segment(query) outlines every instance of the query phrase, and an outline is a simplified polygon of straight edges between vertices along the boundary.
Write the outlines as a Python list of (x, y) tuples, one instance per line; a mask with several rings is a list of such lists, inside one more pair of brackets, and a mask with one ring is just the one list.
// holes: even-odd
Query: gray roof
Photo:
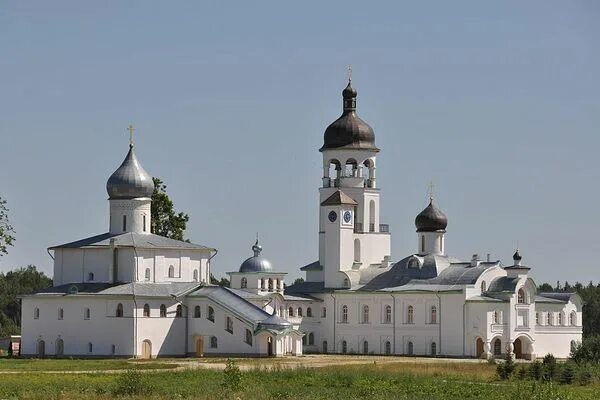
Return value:
[(134, 295), (145, 297), (161, 297), (182, 296), (201, 285), (197, 282), (189, 282), (185, 283), (173, 282), (158, 283), (142, 282), (134, 283), (74, 283), (61, 285), (40, 290), (33, 293), (32, 295), (64, 295), (68, 294), (91, 295), (128, 296)]
[(489, 286), (487, 292), (507, 292), (514, 293), (517, 285), (519, 281), (518, 277), (501, 277), (492, 281)]
[(275, 315), (271, 315), (238, 295), (236, 291), (219, 286), (203, 286), (188, 294), (189, 297), (206, 297), (241, 318), (251, 322), (260, 326), (264, 323), (270, 328), (277, 328), (282, 329), (292, 327), (291, 323)]
[(324, 268), (320, 265), (319, 261), (315, 261), (300, 268), (300, 270), (305, 271), (322, 271), (323, 269)]
[(115, 239), (115, 246), (145, 248), (165, 248), (182, 249), (205, 250), (215, 250), (202, 245), (172, 239), (149, 233), (140, 233), (128, 232), (118, 234), (106, 233), (90, 237), (64, 244), (50, 247), (49, 249), (70, 248), (95, 247), (106, 247), (110, 246), (110, 239)]
[(537, 295), (534, 302), (545, 302), (550, 303), (554, 302), (563, 303), (568, 303), (571, 297), (575, 293), (559, 292), (542, 292)]
[(329, 197), (321, 203), (321, 206), (344, 205), (349, 205), (356, 206), (358, 203), (349, 196), (340, 190), (338, 190)]
[(146, 172), (137, 159), (131, 144), (129, 150), (123, 162), (107, 181), (106, 188), (110, 199), (150, 198), (153, 194), (154, 188), (152, 177)]

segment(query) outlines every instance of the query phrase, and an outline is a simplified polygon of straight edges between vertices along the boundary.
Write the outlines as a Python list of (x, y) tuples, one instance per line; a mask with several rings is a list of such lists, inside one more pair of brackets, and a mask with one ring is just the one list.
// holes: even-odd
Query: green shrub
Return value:
[(535, 360), (530, 364), (529, 369), (529, 377), (535, 380), (539, 380), (542, 379), (543, 375), (543, 366), (541, 362), (537, 360)]
[(516, 366), (510, 354), (506, 354), (504, 358), (504, 362), (498, 364), (496, 370), (497, 375), (500, 379), (505, 380), (509, 379), (515, 371)]
[(571, 384), (574, 380), (575, 379), (576, 371), (572, 363), (568, 362), (562, 366), (562, 368), (560, 376), (560, 383), (563, 384)]
[(543, 372), (544, 379), (549, 381), (554, 379), (556, 377), (557, 369), (557, 363), (555, 358), (552, 354), (548, 353), (543, 359), (543, 364), (544, 374)]
[(241, 388), (242, 374), (239, 368), (232, 359), (227, 359), (226, 367), (223, 372), (223, 376), (222, 387), (227, 390), (232, 391), (237, 391)]
[(517, 378), (520, 380), (525, 380), (527, 377), (528, 372), (526, 367), (522, 365), (517, 371)]
[(587, 385), (591, 383), (593, 378), (592, 372), (591, 372), (590, 368), (586, 365), (579, 367), (577, 375), (577, 380), (580, 385)]
[(587, 337), (581, 342), (577, 342), (571, 350), (570, 358), (578, 363), (593, 363), (597, 364), (600, 363), (600, 336), (596, 335), (596, 336)]
[(152, 394), (153, 389), (149, 381), (145, 378), (141, 372), (135, 369), (128, 369), (117, 377), (115, 386), (113, 390), (113, 394), (119, 396), (148, 395)]

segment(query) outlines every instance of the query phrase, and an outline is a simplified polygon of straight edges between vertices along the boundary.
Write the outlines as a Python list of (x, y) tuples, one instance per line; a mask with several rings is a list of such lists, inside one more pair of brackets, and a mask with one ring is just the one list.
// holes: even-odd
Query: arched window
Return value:
[(94, 281), (94, 277), (95, 277), (93, 272), (89, 272), (88, 275), (88, 281)]
[(375, 223), (376, 217), (375, 213), (376, 211), (375, 206), (375, 202), (374, 200), (370, 200), (369, 205), (369, 232), (375, 232)]
[(59, 338), (58, 338), (55, 343), (55, 355), (58, 356), (62, 356), (64, 353), (64, 343), (63, 339)]
[(247, 279), (246, 277), (242, 277), (241, 279), (241, 283), (240, 287), (243, 289), (247, 288)]
[(386, 355), (390, 355), (391, 353), (391, 343), (388, 341), (386, 341), (384, 347), (384, 351)]
[(217, 337), (213, 336), (210, 339), (210, 347), (213, 348), (217, 348), (218, 346), (218, 341)]
[(412, 305), (409, 305), (407, 309), (407, 324), (413, 324), (414, 322), (414, 309)]
[(369, 309), (368, 305), (364, 305), (363, 307), (362, 322), (366, 324), (370, 323), (369, 322)]
[(348, 278), (344, 278), (344, 287), (346, 288), (350, 287), (350, 283)]
[(281, 290), (282, 288), (283, 290), (283, 281), (281, 279), (277, 279), (276, 282), (276, 288)]
[(414, 346), (412, 341), (409, 341), (408, 344), (408, 355), (413, 355), (414, 353)]
[(345, 305), (343, 305), (342, 310), (342, 323), (347, 323), (348, 321), (348, 307)]
[(262, 281), (262, 286), (263, 290), (267, 290), (267, 282), (266, 278), (263, 278)]
[(574, 311), (573, 310), (570, 314), (569, 319), (569, 324), (573, 326), (576, 326), (577, 324), (577, 313)]
[(309, 332), (308, 339), (308, 345), (314, 345), (314, 334), (312, 331), (310, 334)]
[(125, 232), (127, 227), (127, 219), (126, 215), (123, 215), (122, 218), (122, 231)]
[(143, 215), (143, 232), (146, 232), (146, 215)]
[(115, 355), (116, 353), (116, 345), (112, 344), (111, 347), (111, 355)]
[(197, 304), (194, 308), (194, 318), (201, 318), (201, 307), (198, 305)]
[(245, 334), (245, 341), (248, 345), (252, 346), (252, 338), (253, 340), (252, 332), (250, 330), (246, 329)]
[(424, 235), (421, 235), (420, 240), (421, 244), (420, 248), (421, 246), (421, 253), (424, 253), (425, 251), (425, 239)]
[(357, 177), (357, 161), (351, 158), (346, 161), (345, 169), (344, 174), (345, 177)]
[(551, 312), (547, 312), (546, 317), (546, 325), (550, 326), (553, 325), (553, 317)]
[(518, 304), (524, 304), (526, 303), (526, 299), (525, 292), (522, 288), (518, 290)]
[(294, 315), (294, 311), (292, 307), (289, 307), (288, 311), (289, 317), (293, 317)]
[(322, 351), (323, 353), (327, 353), (328, 351), (328, 346), (327, 341), (323, 341), (322, 347)]
[(431, 355), (434, 356), (437, 354), (437, 346), (436, 342), (432, 342), (431, 345)]
[(151, 279), (151, 272), (150, 268), (146, 268), (145, 271), (145, 281), (150, 281)]
[(354, 240), (354, 262), (360, 262), (361, 260), (361, 256), (360, 241), (358, 238)]
[[(327, 168), (326, 174), (328, 174), (323, 176), (329, 179), (324, 180), (325, 187), (332, 187), (330, 186), (337, 187), (339, 184), (339, 180), (341, 176), (341, 163), (335, 159), (331, 159), (325, 167)], [(333, 186), (332, 184), (333, 181)]]
[(116, 310), (116, 312), (115, 316), (121, 318), (119, 317), (123, 317), (123, 305), (122, 303), (118, 303)]
[(307, 317), (311, 317), (313, 316), (312, 313), (312, 309), (313, 308), (309, 307), (307, 309), (306, 315)]
[(89, 320), (90, 319), (91, 313), (90, 308), (85, 308), (84, 311), (84, 318), (85, 320)]
[(145, 303), (143, 307), (143, 317), (150, 317), (150, 308), (149, 304)]
[(558, 325), (561, 326), (563, 325), (563, 314), (564, 313), (560, 312), (558, 314)]
[(214, 309), (213, 308), (209, 306), (208, 308), (208, 312), (207, 319), (213, 322), (215, 321)]
[(58, 308), (58, 320), (63, 320), (64, 316), (64, 312), (63, 308)]
[(225, 330), (228, 332), (233, 334), (233, 321), (231, 317), (227, 316), (226, 319), (226, 325)]
[(342, 353), (345, 354), (347, 353), (347, 343), (344, 339), (342, 342)]
[(302, 338), (302, 345), (305, 346), (307, 345), (307, 335), (304, 335)]
[(40, 311), (39, 308), (36, 307), (34, 310), (33, 318), (35, 319), (39, 319), (40, 315)]
[(88, 353), (91, 353), (89, 354), (93, 353), (93, 345), (90, 341), (90, 343), (88, 343)]
[(193, 274), (193, 281), (196, 282), (198, 281), (198, 270), (194, 269)]
[(392, 308), (390, 305), (386, 305), (385, 307), (384, 316), (384, 323), (388, 324), (392, 323)]
[(273, 290), (273, 280), (274, 279), (270, 278), (268, 280), (268, 291), (272, 292)]
[(430, 315), (430, 320), (431, 324), (436, 324), (437, 322), (437, 308), (436, 306), (432, 306), (431, 308)]
[(487, 282), (483, 281), (481, 283), (481, 291), (482, 293), (486, 291), (487, 287), (486, 288), (486, 283)]
[(369, 348), (368, 341), (365, 340), (363, 343), (363, 352), (364, 354), (368, 354), (369, 352)]
[(297, 310), (297, 315), (298, 317), (302, 317), (303, 315), (303, 311), (301, 307), (300, 306)]
[(322, 318), (326, 318), (327, 316), (327, 311), (326, 307), (324, 307), (322, 308), (322, 312), (321, 316)]
[(494, 311), (493, 314), (493, 323), (495, 324), (499, 324), (500, 322), (499, 313), (498, 311)]
[(498, 356), (502, 354), (502, 348), (501, 341), (499, 338), (495, 340), (493, 347), (493, 351), (495, 356)]
[(176, 308), (176, 318), (180, 318), (183, 317), (183, 311), (182, 306), (180, 303)]
[(163, 304), (161, 304), (160, 307), (160, 316), (161, 318), (165, 318), (167, 315), (167, 310), (165, 305)]
[(170, 265), (168, 269), (168, 277), (170, 278), (174, 278), (175, 276), (175, 269), (173, 265)]
[(279, 316), (283, 318), (286, 316), (284, 314), (285, 310), (284, 312), (284, 308), (285, 307), (281, 306), (279, 308)]

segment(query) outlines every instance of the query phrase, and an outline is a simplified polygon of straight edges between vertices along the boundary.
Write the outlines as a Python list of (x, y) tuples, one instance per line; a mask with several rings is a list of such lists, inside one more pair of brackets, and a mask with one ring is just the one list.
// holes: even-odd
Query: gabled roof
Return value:
[(192, 282), (182, 283), (176, 282), (154, 283), (147, 282), (121, 283), (75, 283), (65, 284), (36, 291), (32, 294), (33, 296), (44, 295), (86, 295), (131, 296), (133, 295), (145, 297), (163, 297), (182, 296), (201, 285), (197, 282)]
[(346, 194), (340, 190), (338, 190), (331, 195), (331, 196), (321, 203), (321, 206), (345, 205), (350, 205), (355, 206), (359, 204)]
[(320, 265), (319, 261), (315, 261), (300, 268), (301, 271), (322, 271), (323, 269), (324, 268)]
[(107, 247), (111, 245), (109, 240), (114, 239), (116, 246), (125, 247), (148, 248), (160, 248), (183, 249), (199, 250), (214, 251), (215, 249), (201, 245), (172, 239), (149, 233), (140, 233), (129, 232), (117, 234), (111, 233), (106, 233), (90, 237), (64, 244), (50, 247), (48, 250), (68, 248)]

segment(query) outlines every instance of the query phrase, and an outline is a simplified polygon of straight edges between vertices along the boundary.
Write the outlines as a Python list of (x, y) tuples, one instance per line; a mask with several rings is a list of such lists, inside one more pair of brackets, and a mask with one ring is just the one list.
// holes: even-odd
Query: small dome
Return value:
[(366, 122), (359, 118), (356, 112), (356, 102), (357, 92), (352, 86), (349, 80), (347, 87), (342, 91), (343, 101), (343, 115), (327, 127), (324, 136), (324, 143), (320, 150), (343, 148), (360, 149), (379, 151), (375, 144), (375, 135), (373, 130)]
[(254, 254), (253, 256), (245, 260), (241, 265), (238, 272), (271, 272), (273, 269), (271, 263), (266, 259), (260, 255), (262, 248), (258, 243), (258, 239), (252, 247)]
[(433, 204), (433, 200), (431, 200), (428, 206), (420, 213), (419, 213), (415, 219), (415, 225), (417, 229), (417, 232), (429, 232), (442, 231), (446, 229), (448, 221), (447, 216), (438, 208)]
[(515, 253), (513, 255), (513, 259), (515, 262), (520, 261), (522, 260), (522, 256), (520, 254), (519, 250), (517, 249)]
[(154, 190), (154, 186), (152, 178), (144, 169), (139, 162), (133, 150), (133, 146), (131, 146), (124, 160), (117, 170), (111, 175), (106, 184), (107, 191), (110, 199), (121, 199), (144, 198), (148, 198), (152, 196)]

